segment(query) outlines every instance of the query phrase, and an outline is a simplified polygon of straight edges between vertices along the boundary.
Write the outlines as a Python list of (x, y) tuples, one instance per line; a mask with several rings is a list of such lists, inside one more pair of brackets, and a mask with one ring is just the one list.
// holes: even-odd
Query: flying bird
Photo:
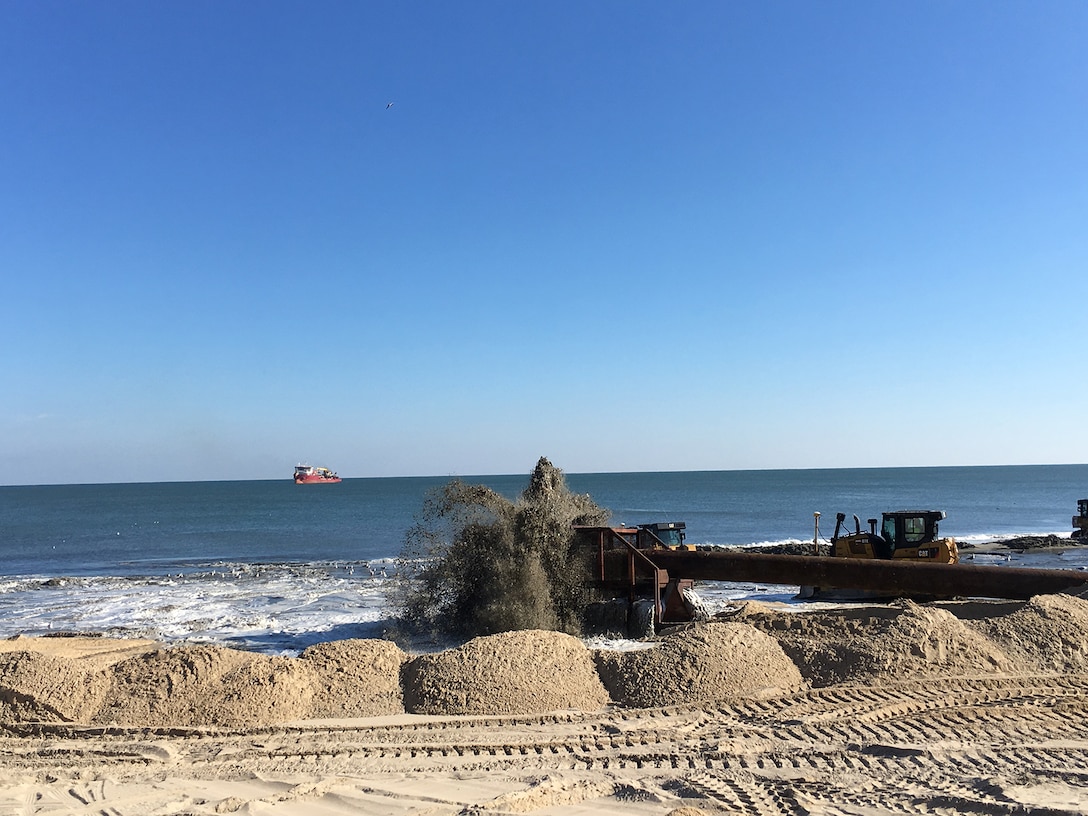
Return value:
[(387, 110), (393, 106), (394, 104), (392, 101), (387, 103), (386, 108)]

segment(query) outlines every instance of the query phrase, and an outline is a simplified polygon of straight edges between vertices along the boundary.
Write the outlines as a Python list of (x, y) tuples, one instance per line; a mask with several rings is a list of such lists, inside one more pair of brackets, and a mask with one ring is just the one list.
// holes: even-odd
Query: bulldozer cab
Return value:
[(846, 515), (838, 512), (832, 542), (831, 555), (854, 558), (923, 560), (940, 563), (956, 563), (958, 559), (958, 550), (953, 538), (940, 538), (938, 522), (946, 518), (945, 512), (936, 510), (904, 510), (883, 513), (879, 533), (876, 518), (868, 519), (869, 531), (863, 531), (858, 516), (854, 516), (854, 531), (840, 535)]
[(1072, 538), (1083, 541), (1088, 539), (1088, 499), (1080, 499), (1077, 503), (1077, 515), (1072, 518), (1073, 527)]
[(892, 550), (908, 547), (915, 547), (935, 541), (938, 537), (938, 522), (946, 517), (945, 511), (897, 511), (883, 513), (881, 536), (891, 544)]
[(649, 549), (662, 546), (669, 548), (684, 548), (684, 543), (686, 526), (686, 522), (661, 522), (649, 524), (638, 524), (638, 548), (643, 549)]

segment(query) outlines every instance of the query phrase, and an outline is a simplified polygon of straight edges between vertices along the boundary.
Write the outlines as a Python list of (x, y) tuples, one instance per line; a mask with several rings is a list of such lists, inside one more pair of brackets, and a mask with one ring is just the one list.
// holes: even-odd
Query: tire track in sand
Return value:
[[(364, 720), (256, 729), (130, 729), (31, 724), (4, 727), (0, 755), (6, 775), (18, 775), (22, 783), (5, 788), (0, 813), (91, 812), (119, 815), (148, 811), (155, 803), (131, 793), (130, 784), (185, 776), (177, 782), (199, 790), (199, 781), (253, 776), (314, 797), (335, 796), (339, 803), (396, 800), (398, 811), (415, 800), (421, 810), (437, 813), (518, 806), (524, 812), (545, 811), (566, 802), (633, 797), (664, 803), (704, 805), (757, 816), (798, 816), (802, 813), (853, 816), (871, 812), (991, 814), (1028, 812), (1018, 798), (1026, 788), (1047, 785), (1073, 805), (1041, 810), (1053, 814), (1088, 813), (1088, 736), (1081, 725), (1088, 703), (1088, 677), (1042, 677), (939, 680), (930, 678), (879, 687), (840, 687), (812, 690), (769, 700), (525, 717), (458, 717), (374, 725)], [(456, 778), (480, 780), (479, 792), (505, 774), (511, 786), (477, 800), (430, 801), (392, 785), (407, 776), (419, 781)], [(246, 804), (242, 795), (236, 804), (187, 799), (188, 812), (206, 812)], [(315, 789), (315, 780), (330, 778), (337, 784)], [(91, 767), (100, 781), (83, 781)]]

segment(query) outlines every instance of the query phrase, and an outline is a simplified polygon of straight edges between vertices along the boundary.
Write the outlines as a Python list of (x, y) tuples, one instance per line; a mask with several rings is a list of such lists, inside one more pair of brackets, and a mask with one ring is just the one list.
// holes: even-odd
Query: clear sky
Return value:
[(870, 2), (642, 2), (635, 0), (308, 2), (6, 0), (0, 4), (0, 320), (8, 338), (0, 354), (0, 484), (286, 478), (300, 460), (356, 476), (526, 474), (542, 454), (568, 472), (1088, 462), (1088, 2)]

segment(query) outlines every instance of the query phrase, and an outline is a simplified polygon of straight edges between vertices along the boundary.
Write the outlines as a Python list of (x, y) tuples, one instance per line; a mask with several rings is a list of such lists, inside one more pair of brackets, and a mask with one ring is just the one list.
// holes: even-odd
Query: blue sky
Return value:
[(401, 2), (67, 2), (9, 0), (0, 6), (0, 317), (9, 337), (0, 356), (0, 484), (286, 478), (299, 460), (332, 467), (345, 476), (527, 473), (541, 454), (569, 472), (1088, 462), (1088, 383), (1088, 4), (1081, 2)]

